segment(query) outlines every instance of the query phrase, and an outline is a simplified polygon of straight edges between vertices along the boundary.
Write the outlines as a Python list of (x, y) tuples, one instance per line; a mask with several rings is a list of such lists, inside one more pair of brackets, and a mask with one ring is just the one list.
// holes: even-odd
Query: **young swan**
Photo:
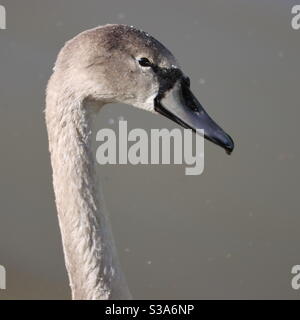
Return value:
[(189, 78), (184, 75), (170, 51), (148, 34), (133, 27), (122, 25), (105, 25), (82, 33), (66, 43), (58, 56), (53, 73), (48, 84), (46, 102), (46, 120), (53, 173), (53, 183), (65, 258), (73, 299), (127, 299), (131, 297), (119, 263), (109, 223), (101, 195), (97, 189), (97, 181), (95, 171), (95, 162), (91, 148), (91, 123), (95, 114), (104, 104), (116, 102), (131, 104), (139, 108), (164, 115), (186, 128), (197, 129), (204, 129), (205, 137), (223, 148), (229, 153), (233, 150), (233, 141), (208, 115), (190, 90)]

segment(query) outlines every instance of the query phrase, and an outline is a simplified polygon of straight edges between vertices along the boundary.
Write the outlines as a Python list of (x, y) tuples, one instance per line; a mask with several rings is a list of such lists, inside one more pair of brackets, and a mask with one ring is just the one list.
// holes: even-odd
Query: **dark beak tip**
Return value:
[(230, 155), (231, 155), (232, 151), (233, 153), (234, 147), (234, 143), (233, 139), (229, 136), (228, 137), (228, 141), (224, 148), (227, 154)]
[(233, 149), (226, 148), (225, 151), (227, 155), (231, 155), (233, 150)]

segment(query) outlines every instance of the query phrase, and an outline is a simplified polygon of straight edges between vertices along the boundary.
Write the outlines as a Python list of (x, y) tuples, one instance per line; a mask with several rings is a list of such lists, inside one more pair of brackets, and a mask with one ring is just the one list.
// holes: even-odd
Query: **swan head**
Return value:
[(173, 55), (164, 45), (147, 33), (133, 27), (122, 25), (115, 25), (111, 24), (85, 31), (68, 42), (59, 54), (55, 67), (55, 72), (60, 73), (60, 77), (79, 94), (86, 99), (92, 100), (100, 105), (117, 102), (129, 104), (141, 109), (164, 115), (182, 126), (193, 130), (204, 129), (205, 138), (225, 149), (230, 154), (234, 147), (233, 139), (211, 119), (190, 89), (190, 80), (184, 73)]

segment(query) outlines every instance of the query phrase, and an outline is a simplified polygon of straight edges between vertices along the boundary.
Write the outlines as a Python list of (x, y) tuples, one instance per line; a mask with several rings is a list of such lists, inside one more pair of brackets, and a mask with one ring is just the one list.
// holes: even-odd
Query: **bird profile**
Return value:
[(205, 138), (231, 153), (234, 147), (233, 140), (208, 114), (190, 89), (190, 81), (171, 52), (161, 43), (149, 34), (131, 26), (110, 24), (82, 32), (74, 38), (67, 42), (58, 55), (52, 75), (47, 86), (46, 99), (46, 120), (51, 158), (54, 192), (63, 245), (66, 266), (70, 282), (73, 299), (130, 299), (131, 295), (120, 264), (109, 221), (95, 168), (95, 161), (91, 146), (91, 125), (96, 115), (104, 105), (118, 102), (123, 103), (164, 116), (181, 126), (192, 130), (203, 129)]

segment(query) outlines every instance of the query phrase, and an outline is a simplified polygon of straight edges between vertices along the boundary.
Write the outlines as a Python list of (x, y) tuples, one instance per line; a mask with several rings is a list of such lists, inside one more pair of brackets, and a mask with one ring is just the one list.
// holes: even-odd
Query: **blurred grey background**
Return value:
[[(70, 299), (70, 292), (65, 269), (52, 187), (46, 130), (44, 122), (44, 91), (58, 52), (66, 41), (85, 29), (108, 23), (122, 23), (136, 26), (150, 33), (166, 45), (175, 55), (191, 79), (193, 90), (201, 102), (220, 125), (233, 136), (237, 147), (230, 158), (220, 148), (205, 142), (205, 170), (201, 176), (184, 176), (184, 166), (98, 166), (104, 185), (104, 190), (123, 267), (134, 297), (143, 299), (204, 298), (253, 299), (300, 298), (300, 291), (293, 290), (290, 283), (292, 266), (300, 263), (299, 156), (299, 73), (300, 32), (291, 28), (291, 7), (298, 1), (260, 0), (143, 1), (117, 0), (103, 1), (92, 0), (28, 1), (1, 0), (7, 11), (7, 30), (0, 30), (0, 263), (7, 268), (7, 291), (0, 291), (0, 299)], [(98, 128), (115, 127), (120, 116), (126, 119), (130, 128), (173, 128), (177, 126), (168, 120), (124, 105), (106, 106), (99, 116)]]

